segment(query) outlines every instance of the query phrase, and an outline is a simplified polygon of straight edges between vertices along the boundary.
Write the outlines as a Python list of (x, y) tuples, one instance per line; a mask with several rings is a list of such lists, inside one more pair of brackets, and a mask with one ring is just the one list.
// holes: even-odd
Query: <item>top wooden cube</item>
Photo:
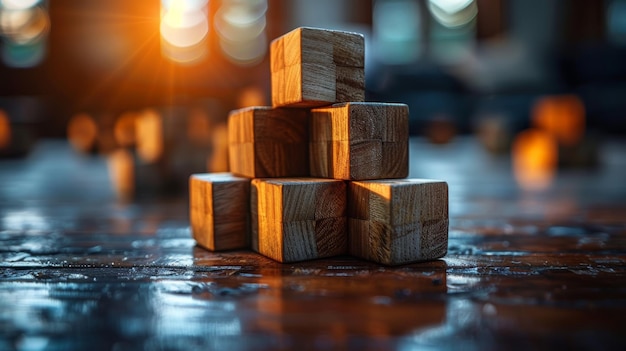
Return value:
[(364, 101), (365, 96), (364, 61), (364, 38), (361, 34), (347, 32), (303, 27), (294, 30), (276, 39), (271, 43), (270, 50), (272, 93), (272, 103), (274, 107), (310, 107), (321, 106), (339, 102), (357, 102)]

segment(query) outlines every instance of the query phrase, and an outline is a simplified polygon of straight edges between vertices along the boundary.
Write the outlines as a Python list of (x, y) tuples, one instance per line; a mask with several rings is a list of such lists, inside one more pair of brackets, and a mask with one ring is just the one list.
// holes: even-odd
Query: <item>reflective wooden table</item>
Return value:
[(626, 349), (626, 341), (626, 157), (626, 142), (608, 141), (602, 147), (602, 160), (600, 169), (559, 171), (550, 188), (541, 193), (522, 191), (513, 179), (509, 158), (488, 156), (472, 138), (461, 138), (446, 146), (432, 146), (420, 139), (411, 140), (411, 176), (444, 179), (450, 184), (450, 233), (448, 255), (442, 260), (390, 268), (348, 257), (341, 257), (295, 264), (280, 264), (246, 251), (211, 253), (195, 246), (189, 231), (186, 196), (121, 203), (115, 200), (104, 159), (76, 156), (64, 141), (43, 141), (26, 160), (0, 160), (0, 350), (262, 350), (315, 349), (394, 350), (585, 349)]

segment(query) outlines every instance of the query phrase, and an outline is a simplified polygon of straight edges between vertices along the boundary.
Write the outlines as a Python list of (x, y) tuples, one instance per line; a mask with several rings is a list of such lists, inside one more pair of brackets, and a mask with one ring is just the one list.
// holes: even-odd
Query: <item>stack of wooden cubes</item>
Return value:
[(403, 104), (365, 102), (364, 55), (364, 38), (361, 34), (310, 28), (299, 28), (271, 42), (272, 107), (253, 107), (232, 111), (228, 119), (230, 173), (198, 174), (190, 177), (190, 214), (192, 233), (198, 244), (211, 250), (224, 250), (250, 247), (257, 252), (280, 262), (293, 262), (347, 254), (389, 265), (393, 265), (440, 258), (447, 252), (448, 232), (448, 187), (444, 181), (408, 178), (408, 107)]

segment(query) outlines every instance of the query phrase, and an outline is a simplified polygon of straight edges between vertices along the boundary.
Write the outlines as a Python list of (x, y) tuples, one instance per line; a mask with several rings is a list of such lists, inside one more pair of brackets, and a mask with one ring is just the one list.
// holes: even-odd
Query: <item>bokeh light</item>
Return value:
[(28, 9), (33, 7), (41, 2), (41, 0), (0, 0), (0, 7), (10, 10), (21, 10)]
[(45, 57), (47, 46), (47, 39), (51, 25), (49, 16), (47, 10), (44, 6), (36, 6), (40, 1), (11, 1), (5, 0), (0, 3), (0, 34), (4, 38), (2, 49), (2, 58), (5, 64), (10, 67), (21, 68), (33, 67), (41, 63)]
[(0, 150), (7, 148), (11, 142), (11, 126), (9, 117), (4, 110), (0, 109)]
[(132, 112), (127, 112), (120, 115), (115, 122), (113, 131), (115, 139), (118, 145), (126, 147), (131, 146), (135, 144), (136, 133), (135, 129), (136, 119), (136, 114)]
[(474, 0), (428, 0), (428, 6), (429, 10), (435, 20), (445, 27), (450, 27), (452, 28), (466, 25), (472, 21), (478, 14), (478, 8)]
[(585, 132), (585, 108), (583, 103), (580, 98), (575, 95), (559, 95), (557, 96), (547, 96), (540, 99), (534, 105), (532, 113), (532, 121), (534, 126), (547, 132), (553, 136), (561, 145), (570, 146), (574, 145), (580, 141), (583, 137)]
[(380, 54), (378, 58), (383, 62), (391, 64), (401, 64), (415, 61), (421, 52), (421, 11), (419, 6), (416, 1), (408, 0), (392, 0), (390, 1), (377, 1), (374, 8), (373, 17), (373, 29), (377, 47)]
[(153, 163), (159, 160), (163, 154), (164, 148), (162, 118), (160, 114), (155, 110), (151, 109), (147, 109), (138, 116), (136, 120), (136, 140), (137, 153), (141, 160), (147, 163)]
[(107, 162), (111, 184), (114, 191), (118, 199), (123, 200), (130, 200), (133, 198), (135, 191), (135, 172), (134, 161), (132, 153), (125, 149), (119, 149), (108, 155)]
[(0, 27), (5, 38), (17, 44), (29, 44), (47, 35), (50, 25), (49, 17), (46, 11), (40, 7), (23, 10), (8, 10), (0, 11)]
[(512, 156), (514, 176), (516, 180), (522, 189), (532, 191), (541, 191), (547, 189), (551, 184), (555, 176), (558, 160), (558, 148), (555, 139), (547, 132), (537, 129), (529, 129), (519, 133), (515, 139), (512, 146)]
[(197, 62), (204, 58), (208, 52), (208, 44), (207, 40), (209, 29), (208, 13), (206, 0), (171, 0), (167, 1), (163, 0), (161, 7), (162, 11), (160, 27), (162, 54), (166, 57), (173, 61), (181, 63), (190, 63)]
[(253, 106), (264, 106), (268, 104), (268, 100), (266, 97), (266, 95), (262, 89), (256, 86), (250, 86), (243, 89), (239, 94), (237, 100), (237, 108), (243, 108)]
[(225, 55), (233, 62), (242, 65), (248, 65), (255, 64), (262, 60), (267, 51), (268, 42), (266, 32), (266, 22), (267, 0), (252, 0), (248, 1), (234, 0), (224, 0), (221, 6), (218, 10), (215, 16), (215, 27), (219, 37), (220, 47)]
[(98, 127), (93, 117), (85, 113), (79, 113), (71, 117), (67, 127), (67, 136), (70, 143), (75, 150), (82, 153), (87, 153), (94, 149), (98, 138)]

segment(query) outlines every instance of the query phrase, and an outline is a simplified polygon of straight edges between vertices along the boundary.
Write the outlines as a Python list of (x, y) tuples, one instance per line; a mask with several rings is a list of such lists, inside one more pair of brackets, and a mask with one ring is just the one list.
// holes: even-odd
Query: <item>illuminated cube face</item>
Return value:
[(272, 94), (272, 103), (274, 107), (310, 107), (326, 105), (338, 102), (363, 101), (365, 97), (364, 60), (364, 39), (362, 35), (355, 33), (308, 28), (298, 28), (271, 42), (270, 51)]
[(434, 259), (444, 256), (447, 252), (448, 234), (448, 186), (444, 181), (413, 179), (400, 179), (396, 180), (379, 180), (350, 182), (348, 193), (348, 201), (349, 205), (348, 216), (350, 241), (349, 246), (350, 253), (358, 257), (389, 265), (394, 265)]

